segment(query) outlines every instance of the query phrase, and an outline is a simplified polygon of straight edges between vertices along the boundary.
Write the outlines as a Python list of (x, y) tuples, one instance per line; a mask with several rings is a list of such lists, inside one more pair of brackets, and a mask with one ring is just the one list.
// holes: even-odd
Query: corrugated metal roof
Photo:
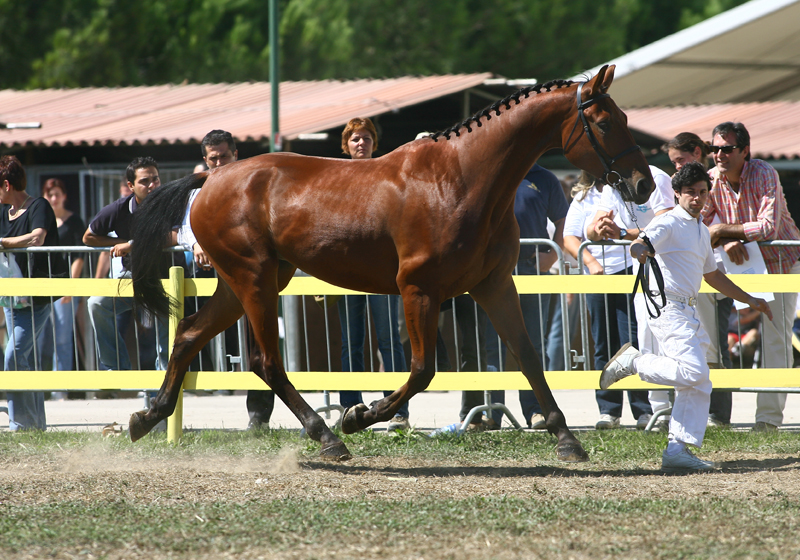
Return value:
[[(0, 122), (42, 122), (42, 129), (0, 130), (0, 146), (38, 145), (43, 146), (166, 143), (198, 143), (209, 130), (222, 127), (229, 131), (239, 140), (268, 140), (271, 128), (271, 92), (269, 83), (168, 85), (143, 87), (56, 89), (26, 91), (0, 90)], [(304, 133), (312, 133), (343, 125), (354, 116), (370, 117), (475, 87), (493, 76), (489, 73), (372, 80), (296, 82), (283, 82), (280, 86), (280, 123), (282, 138), (290, 140)]]
[[(753, 0), (608, 62), (617, 66), (611, 93), (620, 106), (633, 107), (687, 104), (779, 101), (800, 101), (800, 34), (797, 29), (800, 18), (800, 0)], [(595, 74), (600, 66), (588, 71)]]
[(786, 102), (723, 104), (625, 109), (629, 127), (668, 141), (680, 132), (694, 132), (704, 140), (710, 141), (713, 128), (720, 123), (728, 121), (741, 122), (747, 127), (751, 137), (751, 150), (755, 157), (766, 159), (795, 158), (800, 157), (800, 102)]

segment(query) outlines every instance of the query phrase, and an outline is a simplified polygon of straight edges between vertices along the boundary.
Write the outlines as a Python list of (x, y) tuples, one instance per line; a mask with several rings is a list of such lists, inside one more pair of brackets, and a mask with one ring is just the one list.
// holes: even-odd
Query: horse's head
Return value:
[(626, 116), (609, 96), (607, 92), (613, 79), (615, 66), (603, 66), (596, 76), (587, 82), (578, 84), (575, 102), (576, 111), (573, 119), (565, 119), (562, 129), (562, 138), (565, 156), (575, 165), (604, 180), (620, 192), (624, 199), (640, 204), (647, 201), (654, 187), (654, 183), (647, 162), (628, 129)]

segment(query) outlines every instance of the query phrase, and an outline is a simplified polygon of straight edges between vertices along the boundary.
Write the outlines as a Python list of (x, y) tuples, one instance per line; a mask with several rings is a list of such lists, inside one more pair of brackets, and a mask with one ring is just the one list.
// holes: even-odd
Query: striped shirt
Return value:
[[(776, 170), (764, 161), (756, 159), (745, 161), (741, 174), (738, 194), (732, 189), (726, 177), (719, 172), (716, 167), (708, 171), (713, 185), (707, 203), (703, 210), (704, 223), (710, 226), (716, 214), (723, 224), (743, 224), (746, 241), (787, 240), (800, 240), (800, 233), (786, 206), (785, 196)], [(769, 273), (788, 273), (794, 264), (800, 257), (800, 247), (760, 247)]]

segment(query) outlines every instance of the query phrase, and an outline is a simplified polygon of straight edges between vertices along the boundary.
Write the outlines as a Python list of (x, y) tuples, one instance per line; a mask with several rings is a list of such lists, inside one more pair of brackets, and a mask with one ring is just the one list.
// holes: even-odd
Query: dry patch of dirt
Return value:
[(0, 504), (31, 504), (52, 501), (88, 501), (125, 499), (135, 503), (160, 503), (246, 502), (255, 499), (311, 499), (344, 500), (363, 497), (384, 500), (410, 500), (422, 497), (461, 499), (477, 496), (502, 496), (544, 499), (567, 499), (591, 497), (628, 499), (679, 496), (686, 498), (714, 497), (745, 500), (781, 494), (791, 500), (800, 500), (800, 458), (781, 455), (752, 455), (743, 461), (740, 456), (720, 454), (710, 457), (723, 467), (717, 472), (684, 476), (668, 476), (661, 474), (655, 461), (636, 470), (604, 470), (591, 463), (578, 465), (536, 465), (514, 462), (498, 462), (476, 465), (450, 464), (439, 461), (376, 457), (356, 458), (346, 463), (337, 464), (299, 459), (295, 449), (285, 449), (278, 455), (262, 458), (236, 458), (212, 455), (182, 460), (156, 458), (145, 461), (100, 449), (90, 449), (22, 459), (0, 459)]

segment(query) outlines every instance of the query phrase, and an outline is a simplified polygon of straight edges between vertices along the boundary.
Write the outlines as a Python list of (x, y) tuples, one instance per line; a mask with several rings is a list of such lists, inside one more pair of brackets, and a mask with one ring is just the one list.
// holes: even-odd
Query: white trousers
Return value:
[(644, 354), (634, 360), (634, 368), (642, 380), (651, 383), (674, 386), (675, 396), (669, 427), (669, 439), (697, 447), (701, 447), (706, 428), (712, 386), (709, 376), (709, 370), (706, 360), (706, 352), (710, 341), (698, 318), (696, 309), (685, 304), (669, 301), (660, 316), (647, 321), (652, 337), (650, 341), (656, 343), (652, 353)]
[[(791, 368), (793, 363), (792, 340), (792, 327), (796, 311), (797, 293), (775, 293), (775, 300), (768, 302), (773, 315), (773, 322), (762, 315), (762, 367), (769, 368)], [(758, 393), (755, 422), (765, 422), (779, 427), (783, 421), (783, 412), (786, 401), (786, 393)], [(800, 260), (791, 269), (790, 274), (800, 274)]]
[[(651, 354), (656, 352), (658, 344), (649, 326), (649, 322), (650, 318), (647, 310), (644, 296), (641, 292), (637, 292), (634, 297), (634, 310), (637, 322), (637, 337), (639, 346), (638, 349), (643, 354)], [(657, 390), (655, 391), (648, 391), (648, 399), (654, 413), (670, 407), (669, 392), (665, 390)]]

